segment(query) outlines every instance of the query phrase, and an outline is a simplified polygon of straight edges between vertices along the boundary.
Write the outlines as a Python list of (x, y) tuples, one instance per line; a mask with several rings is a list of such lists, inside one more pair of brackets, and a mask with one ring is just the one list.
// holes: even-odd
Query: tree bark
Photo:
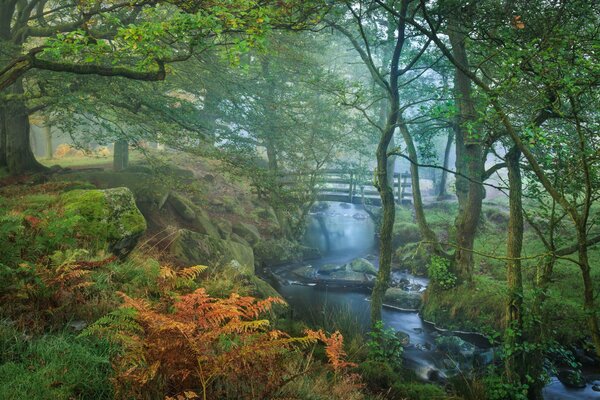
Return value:
[(7, 169), (8, 165), (7, 163), (6, 144), (7, 133), (6, 130), (6, 123), (7, 113), (4, 106), (0, 104), (0, 168)]
[[(476, 119), (475, 107), (472, 96), (471, 79), (461, 70), (455, 67), (455, 96), (459, 111), (456, 126), (456, 171), (471, 179), (466, 179), (457, 174), (456, 185), (459, 207), (458, 213), (455, 223), (457, 248), (455, 254), (455, 267), (458, 277), (463, 281), (472, 282), (474, 263), (472, 251), (477, 227), (479, 223), (484, 193), (483, 188), (480, 183), (484, 168), (480, 135), (473, 132)], [(452, 51), (455, 59), (462, 65), (469, 66), (465, 45), (465, 35), (460, 29), (452, 16), (449, 20), (448, 34), (452, 45)]]
[(380, 138), (376, 153), (377, 163), (377, 187), (381, 200), (383, 213), (380, 231), (380, 253), (379, 268), (375, 285), (372, 292), (371, 301), (371, 322), (373, 329), (382, 318), (381, 313), (384, 295), (389, 285), (391, 270), (393, 225), (395, 218), (395, 203), (393, 187), (389, 185), (388, 164), (388, 149), (396, 128), (400, 115), (399, 110), (400, 104), (399, 99), (398, 70), (400, 57), (405, 39), (405, 21), (408, 4), (408, 0), (403, 0), (401, 5), (400, 18), (397, 28), (397, 37), (390, 65), (389, 96), (389, 111), (387, 115), (387, 121)]
[(114, 171), (120, 171), (125, 169), (128, 167), (129, 157), (129, 145), (127, 140), (120, 139), (114, 143), (113, 160), (113, 167)]
[(418, 163), (418, 155), (414, 141), (406, 125), (403, 121), (399, 121), (399, 128), (405, 142), (410, 159), (415, 161), (410, 163), (411, 178), (413, 202), (417, 224), (419, 228), (421, 236), (424, 240), (431, 243), (435, 246), (437, 242), (437, 237), (427, 223), (422, 201), (420, 185), (420, 177)]
[(447, 137), (446, 147), (445, 148), (443, 164), (444, 170), (442, 170), (440, 182), (438, 188), (438, 194), (437, 201), (443, 200), (448, 197), (447, 188), (446, 190), (447, 183), (447, 179), (448, 175), (447, 171), (449, 167), (449, 162), (450, 154), (452, 146), (454, 139), (454, 131), (450, 130)]
[[(5, 147), (6, 163), (9, 174), (16, 175), (39, 172), (47, 169), (36, 160), (31, 148), (30, 135), (29, 112), (25, 104), (22, 100), (12, 100), (6, 104), (4, 115), (5, 133)], [(23, 95), (23, 87), (20, 80), (11, 87), (10, 92), (16, 95)]]
[(514, 146), (506, 155), (509, 185), (509, 216), (507, 242), (507, 277), (508, 293), (506, 313), (506, 322), (507, 328), (505, 336), (505, 346), (511, 350), (505, 362), (505, 370), (509, 382), (520, 385), (527, 383), (526, 373), (527, 369), (526, 355), (522, 346), (524, 340), (523, 321), (523, 288), (521, 262), (521, 254), (523, 242), (523, 233), (522, 184), (521, 173), (519, 163), (520, 151)]

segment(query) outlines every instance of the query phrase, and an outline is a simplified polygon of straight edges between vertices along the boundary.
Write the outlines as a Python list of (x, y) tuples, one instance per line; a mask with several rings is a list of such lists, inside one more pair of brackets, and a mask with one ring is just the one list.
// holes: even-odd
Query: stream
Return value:
[[(359, 329), (366, 331), (370, 323), (370, 288), (362, 286), (338, 284), (330, 280), (325, 284), (317, 272), (323, 265), (342, 265), (360, 257), (367, 259), (377, 268), (377, 247), (374, 224), (360, 205), (332, 202), (325, 202), (311, 214), (305, 236), (306, 244), (320, 249), (323, 258), (277, 267), (272, 270), (275, 287), (288, 302), (293, 310), (294, 318), (315, 322), (330, 318), (332, 313), (345, 313), (345, 318), (351, 318), (350, 323), (360, 324)], [(485, 337), (476, 333), (443, 331), (423, 320), (416, 311), (403, 311), (385, 306), (382, 313), (384, 325), (401, 333), (409, 341), (404, 350), (404, 364), (425, 381), (442, 382), (447, 378), (473, 368), (483, 368), (494, 360), (495, 352)], [(579, 399), (600, 399), (600, 392), (592, 391), (592, 384), (599, 383), (600, 377), (587, 376), (589, 385), (583, 389), (568, 389), (554, 377), (544, 390), (546, 400)], [(427, 278), (418, 277), (405, 272), (393, 272), (392, 282), (403, 282), (408, 292), (422, 294), (428, 283)], [(304, 279), (296, 273), (301, 266), (303, 271), (309, 271), (313, 279)], [(447, 343), (442, 350), (440, 342)]]

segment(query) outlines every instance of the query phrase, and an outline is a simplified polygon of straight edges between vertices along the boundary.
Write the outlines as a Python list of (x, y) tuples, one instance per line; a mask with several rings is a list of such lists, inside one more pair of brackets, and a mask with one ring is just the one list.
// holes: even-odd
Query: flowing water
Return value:
[[(325, 264), (345, 264), (358, 257), (368, 258), (377, 267), (375, 225), (361, 206), (343, 203), (327, 202), (325, 206), (311, 215), (305, 237), (306, 244), (320, 249), (324, 257), (303, 263), (283, 266), (273, 269), (273, 276), (276, 281), (276, 288), (290, 304), (296, 318), (326, 324), (332, 313), (346, 313), (364, 332), (368, 328), (370, 307), (368, 288), (347, 288), (304, 281), (294, 274), (293, 270), (301, 266), (309, 265), (316, 271)], [(477, 334), (461, 332), (441, 332), (429, 323), (423, 321), (417, 312), (401, 311), (385, 307), (382, 314), (386, 326), (408, 335), (409, 343), (404, 350), (404, 364), (424, 380), (439, 381), (461, 372), (460, 370), (482, 367), (494, 360), (494, 350), (483, 336)], [(579, 399), (600, 399), (600, 393), (592, 391), (590, 384), (584, 389), (568, 389), (554, 377), (544, 391), (546, 400)], [(460, 349), (459, 359), (438, 350), (435, 340), (442, 335), (450, 335), (459, 337), (465, 341)], [(393, 278), (396, 282), (401, 279), (408, 280), (413, 291), (423, 291), (428, 283), (426, 278), (414, 276), (406, 272), (395, 272)]]

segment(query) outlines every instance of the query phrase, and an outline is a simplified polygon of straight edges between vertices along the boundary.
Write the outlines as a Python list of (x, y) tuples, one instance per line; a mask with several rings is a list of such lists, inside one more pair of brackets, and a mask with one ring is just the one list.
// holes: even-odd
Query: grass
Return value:
[[(463, 285), (446, 291), (428, 292), (423, 313), (424, 317), (435, 322), (444, 327), (465, 330), (474, 330), (486, 333), (492, 331), (501, 332), (504, 328), (504, 319), (506, 292), (506, 262), (502, 259), (506, 254), (506, 223), (508, 215), (503, 204), (493, 204), (485, 203), (483, 210), (484, 218), (478, 232), (475, 243), (475, 276), (473, 285)], [(582, 305), (583, 288), (579, 266), (566, 260), (557, 260), (546, 306), (550, 323), (548, 328), (556, 339), (563, 343), (571, 343), (584, 339), (586, 335), (584, 315)], [(526, 227), (522, 254), (523, 282), (525, 293), (525, 307), (530, 308), (536, 288), (537, 267), (541, 260), (538, 256), (546, 252), (542, 243), (530, 227)], [(426, 211), (428, 218), (438, 233), (441, 226), (455, 216), (454, 207), (444, 203), (443, 207), (430, 206)], [(600, 263), (600, 245), (590, 249), (589, 256), (592, 267)], [(569, 238), (576, 237), (569, 227), (565, 229), (561, 234), (567, 244)], [(600, 282), (600, 269), (593, 267), (592, 278), (594, 282)], [(600, 289), (597, 283), (596, 290)]]
[(108, 380), (111, 373), (110, 350), (107, 343), (94, 338), (80, 338), (68, 332), (44, 335), (33, 339), (29, 339), (4, 322), (0, 326), (0, 346), (2, 353), (0, 368), (0, 399), (15, 399), (19, 398), (32, 400), (59, 399), (113, 399), (112, 386)]

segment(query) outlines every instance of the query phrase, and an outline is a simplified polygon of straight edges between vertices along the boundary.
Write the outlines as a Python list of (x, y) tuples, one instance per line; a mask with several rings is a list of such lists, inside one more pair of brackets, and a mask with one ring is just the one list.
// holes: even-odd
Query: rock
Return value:
[(396, 331), (395, 334), (396, 337), (400, 342), (403, 347), (405, 347), (409, 346), (410, 342), (410, 335), (400, 331)]
[(370, 275), (377, 275), (377, 271), (371, 262), (363, 258), (358, 258), (354, 260), (353, 260), (348, 266), (352, 271), (364, 273)]
[(586, 384), (585, 380), (580, 372), (575, 370), (565, 368), (558, 370), (557, 375), (558, 380), (565, 386), (571, 388), (585, 388)]
[(75, 320), (68, 323), (67, 326), (69, 328), (76, 332), (80, 332), (85, 329), (88, 325), (89, 324), (85, 321), (81, 320)]
[(596, 384), (592, 385), (591, 389), (596, 392), (600, 392), (600, 384)]
[(364, 220), (368, 218), (368, 215), (367, 215), (363, 213), (354, 213), (352, 217), (357, 220)]
[(318, 272), (320, 274), (328, 275), (334, 272), (345, 270), (346, 266), (344, 265), (328, 264), (322, 265), (324, 266), (319, 267)]
[(339, 204), (340, 208), (345, 209), (349, 209), (353, 207), (348, 203), (342, 202), (341, 202)]
[(127, 256), (131, 252), (146, 229), (146, 221), (137, 207), (132, 193), (129, 189), (123, 187), (103, 190), (75, 190), (64, 193), (61, 197), (66, 215), (80, 216), (82, 220), (76, 228), (79, 235), (87, 238), (100, 246), (105, 243), (109, 251), (115, 255), (122, 258)]
[(322, 212), (328, 209), (329, 207), (329, 203), (324, 202), (320, 202), (313, 205), (311, 209), (311, 212), (315, 213)]
[(430, 381), (435, 382), (440, 380), (440, 372), (437, 370), (432, 369), (428, 371), (427, 372), (427, 379)]
[(180, 217), (187, 221), (194, 221), (196, 218), (196, 214), (193, 209), (190, 201), (184, 197), (174, 192), (170, 192), (167, 202), (173, 207), (173, 208)]
[(272, 239), (270, 240), (265, 240), (258, 243), (254, 248), (256, 258), (258, 263), (263, 266), (274, 266), (301, 260), (302, 256), (299, 245), (293, 242), (283, 239)]
[(465, 341), (457, 336), (441, 336), (435, 339), (438, 351), (445, 353), (453, 359), (458, 360), (467, 360), (472, 359), (475, 353), (476, 347), (472, 344)]
[(195, 205), (192, 205), (196, 215), (193, 223), (193, 227), (196, 232), (205, 234), (216, 238), (220, 238), (222, 237), (219, 231), (212, 222), (207, 212), (201, 208)]
[(297, 268), (292, 271), (298, 277), (311, 280), (315, 278), (316, 274), (316, 270), (310, 265), (308, 265), (301, 267)]
[(233, 227), (233, 232), (240, 236), (253, 246), (257, 244), (261, 241), (261, 236), (258, 230), (255, 226), (242, 222), (237, 222)]
[(248, 246), (228, 240), (223, 240), (216, 237), (191, 231), (186, 229), (180, 229), (170, 247), (170, 252), (177, 260), (186, 265), (195, 265), (199, 264), (213, 266), (219, 266), (230, 262), (235, 259), (245, 268), (253, 272), (254, 270), (254, 256), (252, 248)]
[(230, 221), (226, 220), (217, 220), (215, 224), (217, 228), (222, 239), (226, 240), (230, 239), (231, 236), (233, 231), (232, 230), (232, 224)]
[(242, 244), (249, 247), (252, 247), (250, 243), (236, 233), (232, 233), (230, 237), (231, 240), (238, 243)]
[(311, 260), (320, 258), (321, 256), (320, 250), (318, 248), (300, 245), (298, 245), (301, 256), (301, 260)]
[(369, 279), (370, 276), (364, 273), (360, 272), (356, 272), (346, 268), (346, 269), (330, 273), (327, 277), (320, 280), (329, 283), (333, 283), (338, 284), (342, 286), (345, 284), (350, 285), (365, 285), (371, 282), (373, 278)]
[(390, 288), (385, 292), (384, 299), (384, 304), (404, 309), (415, 310), (421, 309), (422, 301), (422, 295), (418, 293), (408, 292), (403, 290), (399, 288)]

